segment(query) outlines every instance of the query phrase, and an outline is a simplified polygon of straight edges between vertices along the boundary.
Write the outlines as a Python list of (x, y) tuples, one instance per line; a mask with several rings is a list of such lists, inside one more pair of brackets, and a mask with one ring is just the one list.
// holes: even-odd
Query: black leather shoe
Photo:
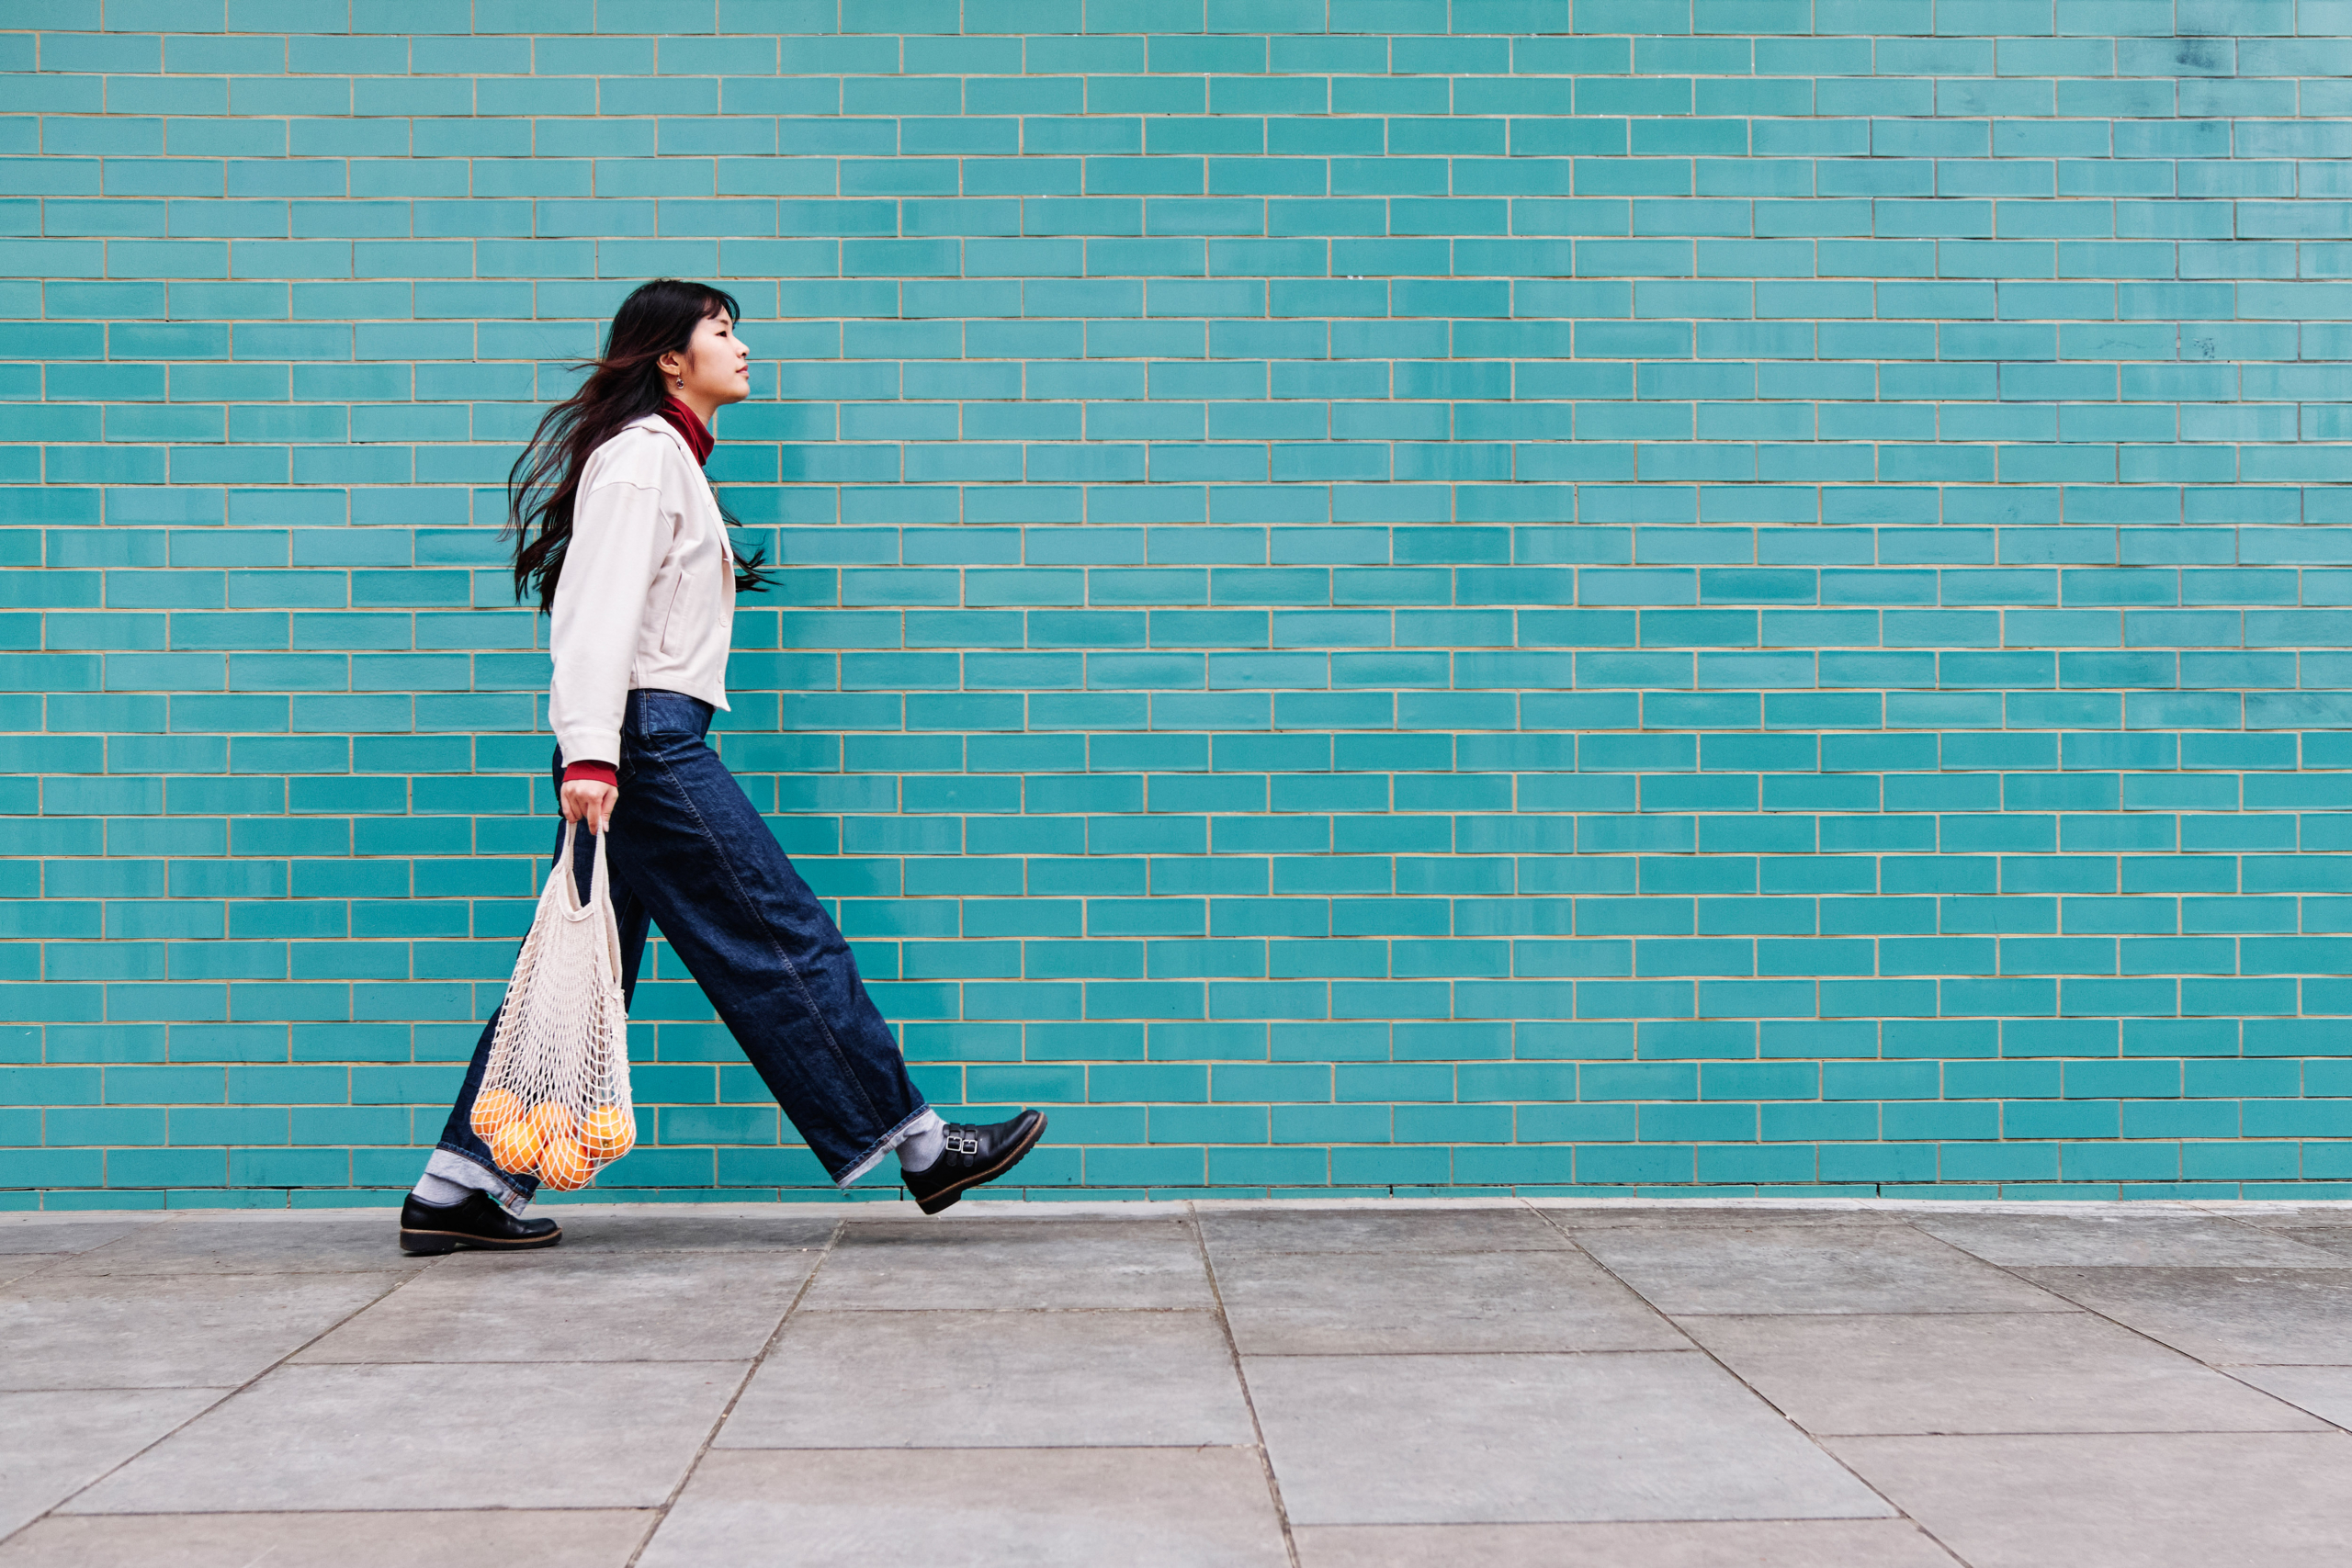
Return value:
[(1014, 1166), (1039, 1141), (1046, 1124), (1046, 1115), (1035, 1110), (1024, 1110), (1012, 1120), (989, 1125), (947, 1123), (944, 1129), (944, 1147), (939, 1157), (924, 1170), (902, 1173), (902, 1179), (924, 1213), (934, 1214), (956, 1203), (965, 1190), (995, 1179)]
[(550, 1247), (560, 1241), (561, 1232), (555, 1221), (544, 1219), (518, 1219), (484, 1193), (476, 1190), (457, 1204), (429, 1204), (412, 1193), (404, 1202), (401, 1215), (400, 1244), (402, 1252), (413, 1255), (440, 1255), (462, 1248), (516, 1250)]

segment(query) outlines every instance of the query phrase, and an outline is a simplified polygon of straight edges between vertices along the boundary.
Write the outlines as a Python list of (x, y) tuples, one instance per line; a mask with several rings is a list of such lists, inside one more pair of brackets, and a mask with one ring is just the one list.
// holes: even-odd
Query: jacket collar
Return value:
[[(631, 422), (625, 429), (639, 429), (658, 433), (675, 446), (682, 457), (694, 466), (716, 508), (716, 495), (691, 446), (677, 428), (656, 412)], [(721, 515), (722, 519), (718, 528), (722, 552), (730, 565), (735, 559), (732, 542)]]

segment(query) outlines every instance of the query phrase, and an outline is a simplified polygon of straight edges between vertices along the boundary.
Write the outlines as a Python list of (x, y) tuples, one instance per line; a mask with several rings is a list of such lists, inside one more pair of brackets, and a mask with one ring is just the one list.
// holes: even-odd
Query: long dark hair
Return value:
[[(571, 533), (580, 480), (590, 454), (622, 428), (662, 409), (667, 395), (658, 360), (663, 354), (686, 350), (698, 322), (722, 313), (739, 323), (742, 314), (734, 296), (708, 285), (662, 277), (643, 284), (628, 296), (614, 317), (601, 358), (581, 367), (590, 373), (573, 394), (548, 411), (509, 474), (507, 530), (515, 542), (514, 579), (517, 600), (536, 598), (542, 612), (550, 613)], [(760, 592), (768, 585), (763, 549), (738, 558), (737, 592)], [(721, 506), (722, 520), (732, 526), (738, 521)]]

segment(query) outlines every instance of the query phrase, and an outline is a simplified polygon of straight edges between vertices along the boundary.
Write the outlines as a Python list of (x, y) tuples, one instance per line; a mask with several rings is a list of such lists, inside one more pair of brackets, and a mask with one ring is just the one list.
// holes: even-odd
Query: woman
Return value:
[[(1000, 1177), (1036, 1144), (1046, 1119), (1034, 1110), (995, 1125), (944, 1124), (909, 1079), (899, 1046), (863, 986), (845, 942), (705, 737), (715, 711), (727, 708), (724, 677), (736, 592), (763, 587), (759, 556), (738, 562), (703, 467), (716, 410), (749, 396), (749, 350), (734, 333), (737, 301), (709, 286), (662, 278), (637, 288), (617, 310), (602, 356), (578, 391), (546, 415), (509, 481), (517, 594), (533, 593), (552, 619), (549, 715), (561, 815), (605, 837), (627, 992), (631, 993), (650, 920), (658, 922), (786, 1114), (838, 1185), (847, 1187), (895, 1149), (905, 1183), (928, 1214), (946, 1208), (967, 1188)], [(401, 1212), (401, 1247), (411, 1253), (553, 1246), (561, 1236), (554, 1221), (522, 1218), (537, 1180), (500, 1171), (469, 1123), (498, 1022), (494, 1015), (483, 1032), (436, 1149)], [(581, 834), (576, 871), (584, 878), (594, 840)]]

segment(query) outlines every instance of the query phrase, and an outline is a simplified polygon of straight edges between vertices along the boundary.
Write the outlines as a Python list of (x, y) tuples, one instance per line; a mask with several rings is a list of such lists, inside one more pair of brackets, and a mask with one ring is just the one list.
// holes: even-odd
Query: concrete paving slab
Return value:
[(2025, 1277), (2071, 1300), (2209, 1363), (2341, 1364), (2352, 1361), (2352, 1276), (2341, 1270), (2239, 1269), (2021, 1269)]
[(0, 1359), (0, 1389), (121, 1388), (240, 1385), (408, 1279), (402, 1272), (291, 1274), (283, 1277), (201, 1275), (61, 1277), (46, 1271), (0, 1288), (0, 1342), (9, 1352)]
[(1268, 1253), (1340, 1254), (1392, 1253), (1442, 1254), (1567, 1250), (1571, 1243), (1543, 1217), (1523, 1207), (1487, 1208), (1450, 1207), (1425, 1212), (1316, 1207), (1206, 1211), (1199, 1220), (1213, 1259)]
[(977, 1188), (943, 1216), (923, 1216), (917, 1203), (905, 1200), (881, 1201), (864, 1200), (841, 1206), (850, 1217), (865, 1224), (888, 1219), (933, 1228), (980, 1221), (1020, 1220), (1037, 1224), (1112, 1222), (1123, 1224), (1142, 1220), (1192, 1221), (1199, 1205), (1190, 1200), (1030, 1200), (1020, 1198), (993, 1198), (984, 1195), (997, 1189)]
[(281, 1276), (311, 1273), (415, 1271), (432, 1266), (435, 1259), (406, 1257), (399, 1251), (397, 1221), (390, 1217), (368, 1220), (325, 1220), (308, 1223), (250, 1223), (232, 1219), (180, 1221), (148, 1226), (84, 1252), (57, 1270), (62, 1276), (196, 1274)]
[(2316, 1430), (2321, 1425), (2291, 1407), (2113, 1324), (2086, 1314), (2033, 1313), (2008, 1314), (1708, 1316), (1689, 1319), (1688, 1332), (1799, 1425), (1815, 1434)]
[(1192, 1222), (1171, 1218), (1143, 1222), (995, 1220), (851, 1222), (833, 1248), (805, 1302), (806, 1310), (1208, 1309), (1213, 1303)]
[(2180, 1435), (1856, 1438), (1830, 1440), (1830, 1448), (1973, 1568), (2335, 1568), (2352, 1557), (2352, 1438), (2344, 1435), (2239, 1434)]
[(2066, 1303), (1908, 1226), (1777, 1226), (1625, 1228), (1577, 1234), (1578, 1243), (1654, 1305), (1669, 1314), (1709, 1314), (2006, 1312), (2071, 1310)]
[(2352, 1226), (2331, 1224), (2300, 1224), (2276, 1228), (2275, 1234), (2301, 1246), (2327, 1253), (2334, 1258), (2352, 1261)]
[(2280, 1235), (2302, 1245), (2335, 1254), (2352, 1254), (2352, 1202), (2324, 1204), (2280, 1204), (2236, 1203), (2211, 1205), (2208, 1211), (2237, 1223)]
[(78, 1253), (112, 1242), (162, 1222), (152, 1220), (126, 1221), (94, 1220), (60, 1220), (43, 1216), (28, 1216), (0, 1221), (0, 1256), (22, 1253)]
[(302, 1351), (300, 1362), (475, 1362), (496, 1361), (749, 1360), (760, 1354), (820, 1256), (814, 1250), (741, 1253), (573, 1253), (562, 1248), (514, 1255), (458, 1254)]
[(2100, 1213), (2055, 1214), (1978, 1213), (1920, 1216), (1917, 1227), (1993, 1264), (2015, 1267), (2111, 1266), (2352, 1268), (2352, 1258), (2302, 1244), (2282, 1234), (2227, 1219), (2194, 1214), (2139, 1214), (2120, 1208)]
[[(1183, 1201), (1183, 1207), (1194, 1216), (1224, 1213), (1399, 1213), (1427, 1214), (1451, 1211), (1479, 1211), (1524, 1210), (1529, 1200), (1494, 1192), (1471, 1197), (1408, 1196), (1302, 1196), (1308, 1190), (1288, 1189), (1284, 1197), (1273, 1200), (1253, 1197), (1196, 1197)], [(1054, 1210), (1082, 1206), (1055, 1202)], [(1113, 1203), (1111, 1209), (1136, 1207), (1133, 1204)]]
[(2309, 1204), (2219, 1201), (2200, 1204), (2199, 1211), (2269, 1228), (2331, 1227), (2352, 1232), (2352, 1201)]
[[(662, 1550), (676, 1562), (1281, 1562), (1283, 1537), (1201, 1253), (1216, 1260), (1231, 1329), (1246, 1345), (1319, 1352), (1248, 1357), (1250, 1382), (1297, 1518), (1301, 1568), (1457, 1561), (1656, 1568), (1926, 1568), (1941, 1550), (1731, 1372), (1699, 1349), (1608, 1348), (1621, 1327), (1677, 1345), (1676, 1330), (1589, 1259), (1604, 1257), (1771, 1399), (1857, 1453), (1949, 1443), (1919, 1469), (1928, 1501), (1978, 1532), (1970, 1568), (2024, 1562), (2272, 1566), (2350, 1560), (2340, 1533), (2346, 1438), (2324, 1422), (2352, 1420), (2352, 1206), (1895, 1205), (1472, 1201), (1039, 1206), (977, 1200), (935, 1221), (884, 1205), (563, 1206), (567, 1246), (544, 1255), (398, 1261), (388, 1213), (0, 1217), (0, 1386), (37, 1367), (42, 1388), (1, 1393), (0, 1524), (66, 1497), (0, 1546), (0, 1562), (321, 1562), (340, 1568), (415, 1568), (461, 1549), (503, 1563), (619, 1564), (707, 1438), (717, 1438)], [(200, 1404), (332, 1328), (327, 1337), (71, 1497), (151, 1396)], [(2072, 1517), (2078, 1504), (2146, 1485), (2215, 1521), (2183, 1551), (2159, 1529)], [(772, 1354), (723, 1435), (717, 1417), (763, 1346)], [(800, 1314), (771, 1338), (796, 1281), (822, 1258)], [(2143, 1337), (2138, 1328), (2222, 1361), (2225, 1377)], [(410, 1354), (422, 1365), (333, 1360)]]
[(1330, 1527), (1302, 1527), (1294, 1531), (1302, 1568), (1414, 1568), (1476, 1563), (1480, 1568), (1956, 1568), (1951, 1556), (1906, 1520), (1877, 1520)]
[(0, 1393), (0, 1537), (17, 1529), (223, 1397), (227, 1389), (28, 1392)]
[(1804, 1207), (1757, 1201), (1722, 1202), (1674, 1200), (1648, 1201), (1532, 1198), (1524, 1201), (1551, 1223), (1570, 1233), (1587, 1230), (1707, 1228), (1901, 1226), (1909, 1223), (1909, 1213), (1884, 1208)]
[(659, 1506), (678, 1483), (743, 1377), (742, 1363), (717, 1362), (490, 1364), (456, 1370), (442, 1366), (292, 1366), (277, 1369), (67, 1504), (69, 1513), (236, 1512), (428, 1508), (629, 1508)]
[(1586, 1257), (1574, 1252), (1424, 1253), (1400, 1250), (1351, 1258), (1320, 1253), (1215, 1253), (1217, 1285), (1238, 1347), (1246, 1354), (1357, 1354), (1398, 1352), (1682, 1349), (1689, 1343), (1674, 1326)]
[(715, 1450), (705, 1460), (640, 1559), (640, 1568), (874, 1568), (876, 1563), (916, 1563), (941, 1568), (1283, 1568), (1287, 1555), (1259, 1456), (1249, 1449), (834, 1450), (831, 1451)]
[(1243, 1365), (1289, 1515), (1296, 1524), (1494, 1523), (1884, 1517), (1893, 1510), (1709, 1359), (1690, 1351), (1600, 1355), (1248, 1357)]
[(2352, 1366), (2241, 1366), (2232, 1369), (2231, 1375), (2340, 1427), (2352, 1428)]
[(53, 1516), (0, 1546), (0, 1568), (448, 1568), (453, 1562), (494, 1563), (499, 1568), (623, 1568), (656, 1519), (652, 1510), (513, 1510), (456, 1512), (86, 1516)]
[(37, 1275), (72, 1258), (72, 1254), (17, 1253), (0, 1255), (0, 1288), (12, 1282)]
[(841, 1222), (839, 1211), (817, 1216), (775, 1212), (708, 1213), (700, 1206), (676, 1205), (655, 1213), (599, 1211), (581, 1212), (571, 1206), (547, 1208), (544, 1215), (560, 1221), (565, 1235), (560, 1249), (566, 1253), (732, 1252), (789, 1252), (823, 1248)]
[(1224, 1331), (1207, 1312), (1035, 1313), (835, 1312), (797, 1314), (761, 1367), (717, 1439), (721, 1446), (766, 1449), (1248, 1445), (1256, 1438)]

